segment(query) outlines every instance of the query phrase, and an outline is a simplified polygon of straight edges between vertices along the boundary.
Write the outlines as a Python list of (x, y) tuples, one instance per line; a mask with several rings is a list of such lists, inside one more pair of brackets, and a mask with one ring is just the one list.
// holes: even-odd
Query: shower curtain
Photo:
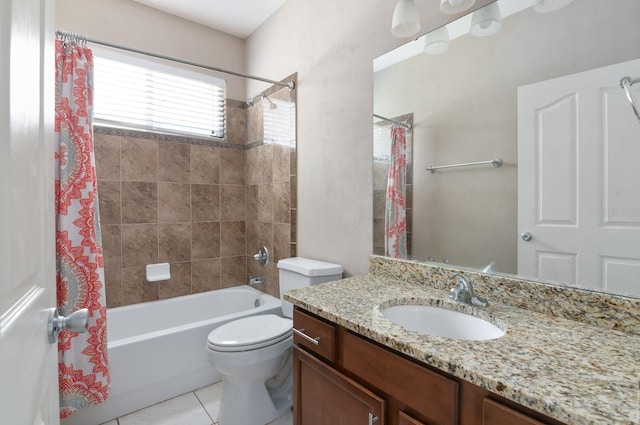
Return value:
[(55, 43), (56, 77), (55, 134), (56, 153), (55, 160), (57, 305), (63, 316), (86, 307), (89, 311), (89, 327), (87, 333), (79, 334), (65, 330), (60, 333), (58, 339), (58, 363), (60, 398), (60, 417), (64, 418), (81, 408), (103, 402), (107, 398), (110, 380), (108, 368), (106, 344), (106, 311), (103, 258), (100, 232), (92, 122), (93, 84), (93, 53), (75, 36), (61, 36)]
[(406, 259), (408, 255), (407, 247), (406, 188), (407, 146), (405, 128), (398, 126), (393, 126), (391, 130), (391, 151), (386, 193), (385, 226), (385, 256), (402, 259)]

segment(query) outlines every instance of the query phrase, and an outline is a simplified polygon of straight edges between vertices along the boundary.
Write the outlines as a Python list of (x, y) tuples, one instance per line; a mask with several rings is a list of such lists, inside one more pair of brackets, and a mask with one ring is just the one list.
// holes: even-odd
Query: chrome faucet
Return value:
[(472, 282), (464, 276), (460, 274), (455, 274), (454, 277), (457, 278), (457, 286), (451, 289), (449, 294), (449, 298), (455, 301), (475, 306), (484, 307), (488, 305), (487, 301), (475, 295)]

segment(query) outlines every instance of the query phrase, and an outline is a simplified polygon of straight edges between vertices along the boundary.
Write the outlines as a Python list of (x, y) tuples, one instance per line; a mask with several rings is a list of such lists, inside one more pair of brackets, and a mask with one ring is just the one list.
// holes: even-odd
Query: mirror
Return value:
[[(617, 84), (622, 77), (640, 78), (640, 2), (624, 0), (568, 0), (557, 2), (526, 0), (501, 0), (445, 26), (449, 41), (438, 40), (445, 29), (438, 29), (374, 60), (374, 114), (391, 118), (412, 115), (413, 164), (410, 214), (410, 260), (442, 262), (525, 278), (567, 284), (592, 290), (640, 297), (640, 146), (640, 125), (622, 88)], [(378, 216), (374, 225), (374, 253), (384, 255), (379, 246), (384, 246), (384, 228)], [(640, 82), (630, 90), (640, 103)], [(475, 165), (429, 170), (433, 167), (471, 163)], [(374, 160), (374, 185), (379, 181)], [(485, 19), (497, 13), (500, 21)], [(493, 159), (501, 159), (501, 166), (494, 166)], [(563, 7), (548, 11), (549, 5)]]

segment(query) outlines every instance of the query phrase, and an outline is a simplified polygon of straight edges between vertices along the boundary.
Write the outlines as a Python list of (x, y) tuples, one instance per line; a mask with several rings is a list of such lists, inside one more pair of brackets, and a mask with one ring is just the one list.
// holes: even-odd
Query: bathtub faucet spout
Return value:
[(249, 281), (249, 285), (252, 286), (260, 284), (264, 284), (266, 281), (266, 277), (264, 276), (258, 276), (254, 277), (250, 277)]

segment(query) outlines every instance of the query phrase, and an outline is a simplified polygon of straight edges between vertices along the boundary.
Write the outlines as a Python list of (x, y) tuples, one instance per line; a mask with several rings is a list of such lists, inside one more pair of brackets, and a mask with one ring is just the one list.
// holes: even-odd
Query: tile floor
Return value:
[[(217, 383), (210, 386), (188, 393), (121, 417), (115, 420), (108, 422), (102, 425), (218, 425), (218, 419), (221, 384)], [(268, 425), (292, 425), (293, 418), (291, 411)]]

